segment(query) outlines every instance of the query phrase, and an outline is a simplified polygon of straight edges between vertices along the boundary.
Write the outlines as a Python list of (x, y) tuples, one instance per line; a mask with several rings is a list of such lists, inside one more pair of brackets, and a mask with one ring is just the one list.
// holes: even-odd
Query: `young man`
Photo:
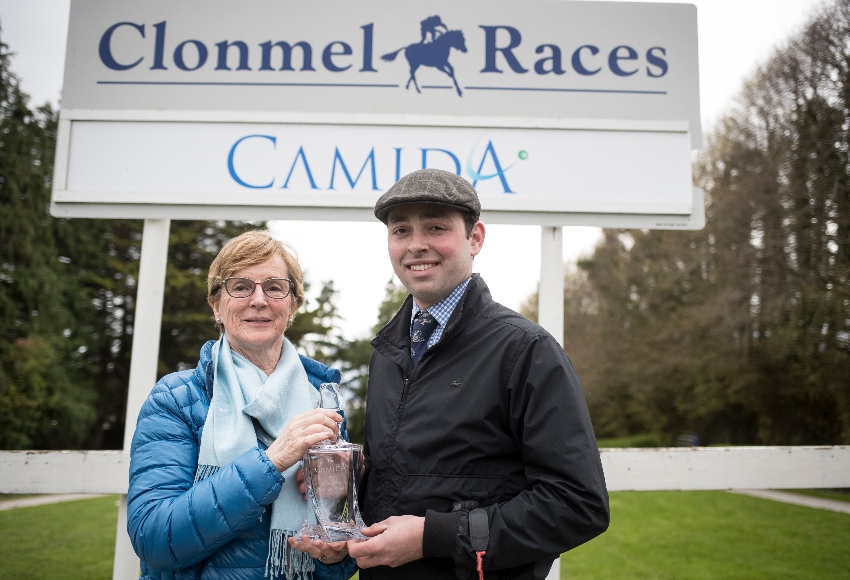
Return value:
[(468, 578), (478, 566), (478, 556), (486, 579), (544, 580), (555, 557), (605, 531), (609, 520), (607, 493), (597, 447), (579, 380), (564, 350), (544, 329), (492, 300), (484, 280), (472, 273), (473, 259), (482, 249), (485, 236), (477, 194), (470, 184), (453, 173), (428, 168), (405, 176), (378, 200), (374, 214), (388, 226), (388, 250), (394, 271), (411, 294), (397, 315), (371, 341), (376, 350), (371, 359), (365, 436), (366, 470), (359, 499), (370, 540), (347, 544), (361, 569), (360, 580), (396, 579), (429, 580)]

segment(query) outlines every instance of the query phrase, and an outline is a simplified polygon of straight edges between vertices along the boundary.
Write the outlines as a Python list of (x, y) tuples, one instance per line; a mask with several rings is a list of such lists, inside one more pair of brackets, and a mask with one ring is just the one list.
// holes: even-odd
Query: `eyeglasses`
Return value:
[(267, 279), (262, 282), (256, 282), (247, 278), (235, 277), (231, 277), (224, 280), (223, 285), (226, 292), (233, 298), (245, 298), (250, 296), (255, 292), (256, 285), (260, 285), (265, 295), (272, 299), (278, 300), (286, 298), (291, 293), (294, 284), (291, 280), (284, 278), (271, 278)]

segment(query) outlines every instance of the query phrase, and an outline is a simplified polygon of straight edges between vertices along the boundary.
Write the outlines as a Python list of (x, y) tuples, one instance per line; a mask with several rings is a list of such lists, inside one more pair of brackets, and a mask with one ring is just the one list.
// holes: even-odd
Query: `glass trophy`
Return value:
[[(357, 501), (357, 490), (364, 466), (361, 446), (340, 439), (333, 441), (327, 439), (309, 448), (302, 459), (308, 500), (318, 522), (315, 526), (306, 521), (300, 533), (328, 542), (346, 541), (353, 539), (367, 539), (359, 530), (366, 526), (361, 517)], [(323, 383), (319, 390), (319, 407), (341, 411), (344, 405), (336, 383)]]

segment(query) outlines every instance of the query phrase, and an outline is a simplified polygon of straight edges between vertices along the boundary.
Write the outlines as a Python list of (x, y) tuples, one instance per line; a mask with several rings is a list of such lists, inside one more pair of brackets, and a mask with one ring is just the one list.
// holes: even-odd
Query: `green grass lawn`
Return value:
[(850, 515), (786, 504), (718, 491), (699, 492), (620, 492), (611, 494), (612, 525), (605, 534), (562, 557), (562, 579), (600, 579), (622, 578), (645, 579), (845, 579), (850, 577)]
[(110, 496), (0, 511), (0, 579), (17, 580), (63, 579), (76, 580), (111, 580), (117, 517), (117, 496)]
[[(562, 579), (650, 579), (654, 580), (693, 579), (845, 579), (850, 577), (850, 515), (785, 504), (722, 492), (620, 492), (611, 494), (612, 523), (608, 532), (562, 557)], [(0, 511), (0, 579), (35, 579), (110, 580), (117, 515), (116, 496)]]

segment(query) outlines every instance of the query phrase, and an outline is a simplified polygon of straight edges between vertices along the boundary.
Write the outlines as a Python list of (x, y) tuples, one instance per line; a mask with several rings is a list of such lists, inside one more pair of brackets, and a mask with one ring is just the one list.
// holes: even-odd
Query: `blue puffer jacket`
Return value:
[[(132, 443), (128, 503), (128, 530), (134, 549), (141, 560), (142, 578), (151, 580), (180, 579), (229, 580), (263, 579), (269, 543), (270, 517), (262, 513), (278, 496), (284, 479), (268, 458), (261, 446), (255, 446), (214, 475), (194, 485), (200, 441), (210, 402), (213, 376), (210, 341), (202, 347), (197, 369), (169, 374), (157, 383), (141, 409)], [(339, 564), (325, 565), (315, 559), (314, 580), (344, 580), (352, 576), (357, 567), (353, 559), (347, 558)], [(312, 385), (317, 386), (323, 382), (339, 382), (340, 372), (302, 355), (301, 359)]]

